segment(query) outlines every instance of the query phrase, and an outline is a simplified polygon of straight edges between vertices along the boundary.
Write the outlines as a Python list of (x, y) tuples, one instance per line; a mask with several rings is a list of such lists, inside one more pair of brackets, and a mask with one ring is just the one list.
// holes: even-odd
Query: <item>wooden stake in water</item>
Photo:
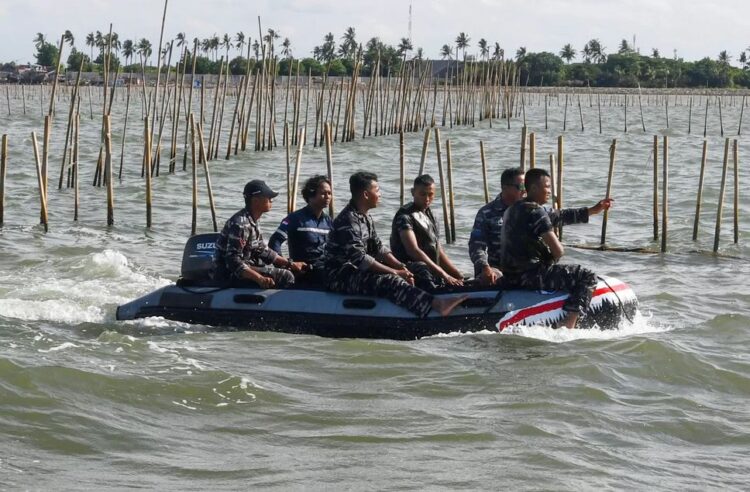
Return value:
[(452, 175), (452, 156), (450, 140), (446, 140), (446, 145), (447, 169), (448, 193), (450, 214), (450, 230), (445, 232), (447, 237), (450, 231), (451, 244), (455, 242), (456, 238), (455, 211), (455, 204)]
[(707, 141), (704, 139), (703, 145), (698, 190), (697, 194), (696, 207), (692, 239), (695, 241), (697, 240), (701, 207), (703, 184), (704, 183), (705, 169), (707, 158)]
[(653, 148), (652, 152), (653, 158), (653, 240), (657, 241), (659, 237), (659, 216), (658, 193), (658, 172), (659, 140), (656, 134), (653, 139)]
[(738, 159), (738, 139), (733, 139), (733, 153), (734, 175), (734, 224), (734, 243), (738, 245), (739, 239), (739, 182)]
[(530, 133), (529, 138), (529, 168), (531, 169), (535, 168), (536, 152), (535, 133)]
[[(611, 191), (613, 178), (613, 174), (615, 162), (617, 140), (613, 139), (610, 149), (610, 157), (609, 168), (606, 192), (606, 199), (611, 198)], [(608, 220), (609, 210), (605, 208), (603, 216), (601, 239), (600, 243), (604, 247), (606, 240), (606, 233)]]
[(326, 154), (327, 172), (332, 196), (329, 205), (329, 214), (332, 218), (335, 216), (334, 197), (333, 173), (332, 168), (332, 129), (330, 123), (326, 122), (324, 127), (325, 135)]
[(152, 188), (151, 165), (151, 134), (149, 122), (149, 115), (147, 114), (144, 119), (144, 170), (146, 181), (146, 227), (150, 229), (152, 225)]
[(192, 180), (191, 207), (192, 212), (191, 221), (191, 236), (195, 235), (197, 230), (197, 204), (198, 200), (197, 183), (196, 143), (196, 128), (193, 113), (190, 111), (189, 118), (189, 122), (191, 130), (190, 146), (191, 148), (191, 176)]
[(399, 131), (399, 152), (400, 174), (400, 205), (403, 206), (405, 201), (405, 170), (404, 135), (404, 131), (402, 127)]
[(743, 118), (745, 104), (745, 100), (746, 96), (743, 95), (741, 106), (741, 111), (739, 119), (737, 136), (741, 135), (742, 122)]
[(527, 126), (524, 125), (522, 128), (521, 137), (520, 163), (521, 170), (526, 170), (526, 152), (527, 130)]
[(209, 168), (206, 156), (206, 150), (203, 137), (202, 124), (196, 124), (198, 134), (200, 151), (200, 160), (202, 161), (207, 185), (207, 191), (212, 218), (213, 228), (213, 232), (218, 232), (218, 226), (216, 217), (216, 213)]
[(111, 124), (110, 115), (104, 115), (105, 162), (104, 173), (106, 182), (107, 194), (107, 225), (111, 227), (114, 223), (114, 200), (112, 164)]
[(78, 165), (79, 155), (80, 119), (80, 114), (77, 109), (74, 119), (74, 135), (71, 164), (73, 172), (72, 181), (73, 179), (74, 197), (74, 221), (78, 221), (80, 200), (79, 185), (79, 169)]
[(296, 210), (296, 197), (298, 189), (299, 175), (301, 168), (302, 154), (302, 150), (305, 143), (306, 135), (306, 129), (304, 126), (299, 133), (297, 150), (294, 175), (293, 182), (292, 193), (291, 197), (292, 211)]
[(430, 137), (430, 128), (425, 130), (425, 133), (421, 156), (418, 176), (424, 175), (425, 170), (425, 166), (427, 151), (428, 146)]
[(717, 97), (719, 113), (720, 125), (720, 134), (723, 138), (724, 134), (723, 122), (722, 109), (722, 101), (720, 97)]
[[(559, 136), (558, 139), (557, 173), (557, 192), (556, 194), (557, 208), (562, 210), (563, 204), (563, 182), (564, 160), (564, 143), (563, 136)], [(562, 240), (563, 232), (563, 228), (561, 224), (558, 231), (559, 240)]]
[(7, 167), (7, 134), (3, 134), (0, 146), (0, 227), (2, 227), (4, 222), (5, 187), (5, 183)]
[(667, 244), (668, 204), (668, 136), (663, 136), (663, 157), (662, 168), (663, 172), (662, 189), (662, 227), (661, 248), (661, 252), (664, 253), (667, 251)]
[(709, 106), (709, 101), (710, 103), (708, 96), (706, 98), (705, 107), (704, 126), (704, 130), (703, 134), (704, 138), (706, 137), (707, 133), (707, 121)]
[(729, 155), (729, 148), (730, 142), (728, 138), (725, 141), (724, 155), (720, 191), (718, 199), (718, 206), (715, 230), (714, 246), (713, 249), (714, 253), (718, 252), (720, 237), (721, 224), (723, 205), (727, 174)]
[(489, 203), (489, 192), (488, 187), (487, 168), (484, 148), (483, 141), (480, 140), (480, 155), (482, 167), (483, 185), (485, 204)]
[(39, 193), (40, 197), (40, 206), (41, 210), (40, 215), (41, 219), (41, 223), (44, 227), (45, 232), (48, 232), (48, 217), (46, 193), (45, 187), (42, 175), (42, 170), (36, 132), (31, 132), (36, 168), (36, 172), (38, 180)]
[(437, 161), (440, 184), (444, 223), (446, 234), (446, 242), (449, 242), (451, 237), (450, 220), (448, 213), (448, 205), (446, 185), (443, 173), (442, 158), (440, 140), (440, 133), (439, 128), (435, 127), (434, 130), (435, 134), (436, 150)]

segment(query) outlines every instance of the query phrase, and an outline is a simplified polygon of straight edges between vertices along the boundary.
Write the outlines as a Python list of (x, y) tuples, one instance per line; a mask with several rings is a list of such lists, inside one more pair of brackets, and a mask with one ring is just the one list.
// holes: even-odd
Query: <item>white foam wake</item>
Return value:
[(0, 277), (0, 283), (8, 287), (0, 302), (0, 316), (30, 321), (49, 321), (67, 324), (92, 323), (103, 322), (113, 317), (112, 305), (125, 302), (139, 295), (167, 284), (169, 280), (146, 273), (130, 263), (125, 255), (115, 250), (104, 250), (78, 259), (69, 264), (59, 263), (51, 267), (49, 263), (27, 269), (22, 273), (23, 277)]

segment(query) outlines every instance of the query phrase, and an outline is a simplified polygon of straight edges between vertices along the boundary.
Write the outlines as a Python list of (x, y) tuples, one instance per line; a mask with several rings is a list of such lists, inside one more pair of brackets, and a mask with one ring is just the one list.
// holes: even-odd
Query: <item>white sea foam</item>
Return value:
[(123, 254), (114, 250), (104, 250), (79, 259), (73, 264), (59, 264), (56, 269), (48, 264), (26, 270), (22, 278), (18, 279), (18, 273), (13, 277), (0, 278), (0, 283), (12, 286), (0, 301), (0, 316), (32, 321), (48, 321), (67, 324), (100, 323), (112, 318), (115, 310), (106, 307), (128, 301), (134, 297), (169, 283), (167, 279), (147, 274), (131, 264)]
[(65, 342), (60, 345), (52, 347), (48, 349), (38, 349), (38, 352), (45, 353), (55, 352), (63, 350), (67, 348), (74, 348), (79, 346), (71, 342)]

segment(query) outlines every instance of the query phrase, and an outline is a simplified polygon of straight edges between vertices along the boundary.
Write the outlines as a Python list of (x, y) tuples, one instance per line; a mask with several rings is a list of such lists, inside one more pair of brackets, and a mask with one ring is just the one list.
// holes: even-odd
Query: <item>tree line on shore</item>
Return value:
[[(579, 52), (569, 43), (558, 52), (528, 52), (525, 47), (518, 48), (513, 58), (507, 56), (498, 42), (491, 44), (484, 38), (477, 41), (477, 54), (470, 54), (471, 38), (461, 31), (452, 44), (443, 44), (438, 53), (441, 60), (455, 61), (457, 68), (464, 64), (514, 63), (517, 68), (521, 85), (536, 86), (644, 87), (750, 88), (750, 62), (744, 49), (738, 58), (740, 67), (733, 66), (728, 51), (722, 51), (715, 60), (707, 57), (697, 61), (687, 61), (676, 56), (663, 58), (656, 48), (647, 56), (634, 49), (626, 40), (622, 40), (616, 52), (608, 54), (599, 39), (591, 39)], [(185, 61), (191, 66), (195, 55), (195, 74), (217, 74), (223, 62), (231, 74), (242, 75), (253, 69), (264, 59), (277, 59), (274, 67), (280, 76), (291, 73), (340, 76), (353, 75), (359, 62), (360, 74), (368, 77), (379, 66), (383, 76), (400, 73), (405, 62), (427, 63), (428, 58), (422, 48), (414, 49), (409, 38), (402, 38), (396, 46), (384, 43), (376, 36), (363, 43), (358, 42), (354, 27), (348, 27), (338, 41), (333, 33), (327, 33), (320, 45), (314, 47), (310, 57), (295, 57), (289, 38), (282, 38), (276, 29), (268, 29), (261, 39), (253, 39), (242, 32), (191, 40), (182, 31), (158, 49), (156, 55), (162, 57), (164, 71), (171, 54), (174, 65)], [(71, 50), (61, 68), (77, 72), (80, 66), (87, 72), (101, 71), (105, 50), (111, 45), (113, 55), (110, 66), (124, 73), (147, 73), (157, 71), (151, 64), (154, 48), (148, 39), (121, 41), (117, 33), (90, 32), (84, 39), (90, 53), (75, 48), (75, 37), (66, 30), (60, 42), (70, 44)], [(59, 47), (47, 41), (45, 34), (38, 33), (34, 39), (37, 64), (54, 67), (59, 54)], [(13, 71), (14, 64), (0, 64), (0, 70)]]

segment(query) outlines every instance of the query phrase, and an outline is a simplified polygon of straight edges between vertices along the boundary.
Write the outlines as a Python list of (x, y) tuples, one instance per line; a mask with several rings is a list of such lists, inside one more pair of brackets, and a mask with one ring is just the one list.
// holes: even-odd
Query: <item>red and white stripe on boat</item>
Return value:
[[(562, 307), (568, 295), (564, 294), (521, 309), (510, 311), (504, 315), (496, 325), (497, 331), (502, 331), (508, 327), (519, 324), (528, 325), (540, 325), (549, 324), (562, 318), (564, 314)], [(591, 308), (595, 309), (601, 307), (604, 301), (616, 304), (620, 302), (627, 302), (635, 300), (635, 295), (629, 285), (616, 279), (608, 277), (603, 277), (604, 281), (600, 279), (592, 295)]]

